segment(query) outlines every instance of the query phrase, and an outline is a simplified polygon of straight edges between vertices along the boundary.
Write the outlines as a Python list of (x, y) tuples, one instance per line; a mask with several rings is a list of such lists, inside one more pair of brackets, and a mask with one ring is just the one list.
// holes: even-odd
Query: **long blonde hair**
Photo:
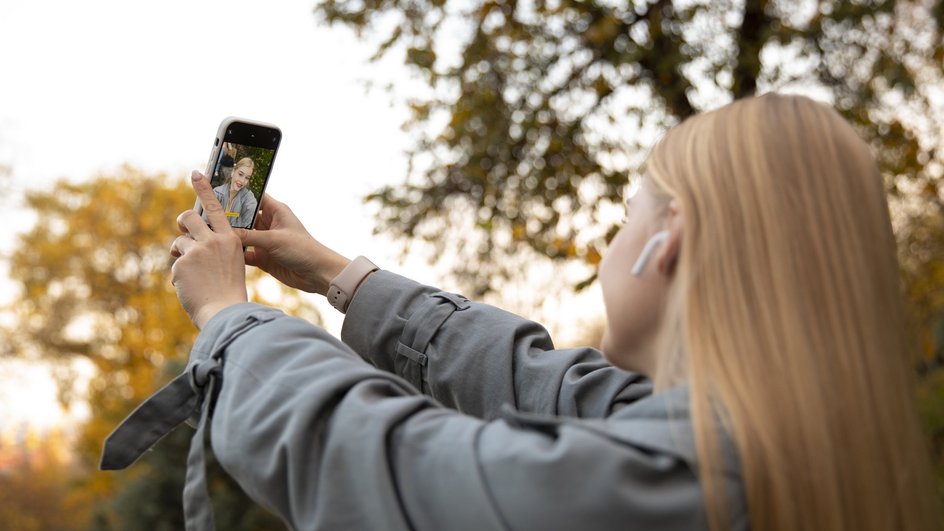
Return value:
[(867, 146), (835, 111), (804, 97), (770, 95), (738, 101), (718, 110), (693, 117), (669, 132), (651, 153), (645, 169), (663, 200), (677, 199), (685, 217), (682, 244), (676, 272), (677, 298), (671, 306), (681, 348), (667, 350), (686, 359), (661, 359), (656, 386), (689, 383), (701, 482), (712, 529), (722, 529), (730, 516), (721, 471), (718, 429), (728, 430), (737, 447), (752, 530), (921, 530), (931, 528), (935, 511), (928, 453), (919, 428), (905, 343), (895, 243), (881, 177)]

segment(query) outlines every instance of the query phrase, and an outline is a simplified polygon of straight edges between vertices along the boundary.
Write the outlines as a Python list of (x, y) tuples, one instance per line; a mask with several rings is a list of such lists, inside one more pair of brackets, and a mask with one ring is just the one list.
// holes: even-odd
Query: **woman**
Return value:
[[(602, 354), (588, 348), (557, 351), (540, 325), (373, 268), (360, 257), (352, 263), (314, 240), (285, 205), (266, 196), (258, 231), (230, 230), (218, 207), (209, 212), (212, 231), (190, 210), (177, 219), (184, 234), (173, 243), (173, 281), (182, 304), (202, 332), (191, 356), (190, 385), (216, 398), (214, 411), (204, 406), (201, 425), (212, 422), (212, 446), (222, 465), (254, 499), (276, 512), (294, 529), (666, 529), (841, 530), (932, 529), (934, 510), (926, 455), (912, 402), (901, 318), (895, 246), (880, 176), (866, 146), (833, 110), (805, 98), (770, 95), (741, 101), (688, 120), (669, 132), (651, 153), (639, 191), (599, 270), (608, 323)], [(327, 295), (346, 314), (341, 343), (318, 328), (246, 301), (244, 259), (293, 287)], [(193, 186), (209, 209), (209, 186), (196, 172)], [(201, 523), (200, 506), (189, 502), (188, 521)]]
[(212, 190), (220, 204), (224, 206), (226, 215), (232, 227), (250, 227), (258, 204), (253, 192), (248, 187), (254, 168), (254, 161), (248, 157), (242, 157), (234, 166), (228, 179), (221, 185)]

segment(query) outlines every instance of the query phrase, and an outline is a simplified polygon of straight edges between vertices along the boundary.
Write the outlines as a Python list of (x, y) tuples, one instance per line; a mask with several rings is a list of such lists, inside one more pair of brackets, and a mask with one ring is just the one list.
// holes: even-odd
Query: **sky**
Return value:
[[(275, 123), (284, 133), (268, 191), (290, 204), (307, 227), (323, 242), (350, 257), (365, 253), (382, 265), (392, 256), (392, 245), (371, 236), (372, 222), (359, 198), (376, 186), (402, 178), (406, 166), (403, 152), (409, 142), (399, 127), (406, 115), (386, 92), (366, 89), (365, 82), (407, 81), (403, 70), (366, 62), (371, 50), (345, 28), (325, 28), (312, 13), (313, 2), (205, 1), (126, 2), (120, 1), (1, 0), (0, 13), (0, 162), (12, 168), (13, 192), (4, 205), (4, 225), (11, 229), (0, 234), (0, 253), (8, 254), (17, 234), (31, 227), (32, 216), (15, 205), (26, 189), (50, 187), (59, 178), (83, 180), (127, 164), (184, 179), (192, 168), (203, 169), (219, 122), (230, 114)], [(55, 387), (41, 367), (8, 362), (0, 375), (0, 428), (24, 420), (43, 427), (56, 422)], [(0, 282), (0, 304), (8, 304), (16, 292), (4, 265)], [(337, 331), (341, 315), (317, 301), (328, 327)], [(23, 403), (35, 404), (28, 413), (20, 410)]]
[[(371, 188), (404, 174), (403, 150), (408, 142), (398, 128), (405, 115), (382, 90), (367, 94), (362, 81), (383, 79), (404, 72), (365, 62), (370, 50), (344, 28), (330, 29), (318, 24), (309, 2), (199, 1), (136, 2), (97, 0), (79, 2), (4, 0), (0, 5), (0, 41), (4, 82), (0, 83), (0, 159), (12, 166), (19, 185), (44, 186), (61, 177), (83, 179), (129, 162), (144, 169), (186, 175), (192, 167), (202, 168), (219, 121), (230, 114), (276, 123), (285, 136), (269, 191), (276, 197), (308, 197), (317, 208), (297, 209), (316, 227), (322, 219), (332, 219)], [(370, 232), (369, 219), (353, 219), (352, 231)], [(331, 243), (350, 252), (343, 237)], [(325, 233), (318, 236), (329, 240), (334, 234)]]
[[(405, 108), (382, 89), (367, 90), (367, 85), (405, 87), (411, 83), (401, 61), (368, 62), (373, 49), (344, 27), (330, 28), (319, 22), (312, 11), (314, 3), (241, 0), (168, 0), (156, 3), (119, 0), (0, 0), (0, 163), (12, 167), (13, 184), (2, 204), (5, 231), (0, 234), (0, 256), (8, 255), (18, 233), (30, 229), (32, 216), (16, 205), (24, 190), (49, 187), (58, 179), (85, 180), (128, 163), (142, 169), (186, 178), (191, 169), (203, 169), (219, 122), (226, 116), (239, 116), (277, 124), (284, 134), (267, 192), (288, 204), (317, 239), (351, 259), (362, 253), (381, 265), (425, 282), (436, 282), (436, 275), (418, 258), (399, 264), (394, 244), (384, 237), (371, 235), (374, 225), (361, 197), (382, 184), (401, 182), (406, 172), (405, 154), (410, 139), (400, 128), (407, 115)], [(0, 430), (27, 420), (44, 428), (59, 419), (50, 380), (41, 368), (10, 362), (0, 363)], [(330, 332), (338, 333), (343, 318), (321, 299), (314, 299)], [(0, 260), (0, 305), (10, 303), (16, 292)], [(583, 298), (596, 299), (593, 289)], [(18, 404), (32, 403), (30, 412)]]

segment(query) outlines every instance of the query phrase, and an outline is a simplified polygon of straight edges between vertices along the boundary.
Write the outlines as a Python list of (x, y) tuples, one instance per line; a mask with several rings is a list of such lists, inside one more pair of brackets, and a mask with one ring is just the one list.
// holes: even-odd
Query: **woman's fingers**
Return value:
[(176, 238), (172, 244), (170, 254), (175, 257), (180, 257), (187, 253), (197, 243), (189, 235), (185, 234)]
[(280, 202), (275, 199), (267, 193), (264, 193), (261, 202), (261, 208), (265, 208), (274, 209), (284, 205)]
[(210, 227), (215, 231), (220, 232), (231, 230), (230, 224), (225, 214), (223, 209), (206, 178), (199, 172), (195, 170), (191, 174), (192, 185), (200, 202), (204, 211)]
[(272, 198), (266, 192), (261, 199), (259, 207), (259, 213), (255, 223), (255, 228), (259, 230), (267, 230), (271, 228), (275, 212), (280, 204)]
[(241, 241), (244, 246), (258, 246), (269, 249), (275, 246), (275, 241), (276, 237), (267, 230), (255, 230), (241, 229), (241, 228), (234, 231)]
[(200, 240), (204, 240), (213, 234), (213, 232), (195, 210), (188, 210), (183, 212), (178, 216), (177, 221), (179, 228), (185, 235), (189, 235), (193, 239)]

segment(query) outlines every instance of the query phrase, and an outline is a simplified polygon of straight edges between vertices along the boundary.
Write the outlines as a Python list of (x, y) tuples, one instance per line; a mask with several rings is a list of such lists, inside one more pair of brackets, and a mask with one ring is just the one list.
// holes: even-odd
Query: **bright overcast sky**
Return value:
[[(407, 167), (403, 153), (409, 140), (399, 127), (407, 114), (382, 90), (366, 91), (363, 82), (405, 84), (407, 74), (400, 64), (375, 65), (366, 61), (372, 50), (344, 28), (329, 28), (319, 24), (312, 12), (314, 1), (274, 2), (243, 0), (175, 0), (140, 2), (124, 0), (2, 0), (0, 12), (0, 163), (12, 165), (15, 190), (50, 186), (57, 178), (86, 179), (128, 163), (150, 171), (165, 171), (182, 178), (205, 163), (219, 121), (230, 114), (270, 122), (282, 128), (283, 139), (268, 192), (289, 204), (318, 239), (349, 257), (364, 253), (382, 265), (396, 268), (391, 245), (371, 236), (372, 222), (360, 198), (380, 184), (400, 181)], [(29, 228), (30, 216), (3, 203), (5, 233), (0, 234), (0, 253), (8, 253), (15, 233)], [(0, 268), (0, 304), (9, 302), (13, 289)], [(322, 304), (329, 330), (338, 332), (342, 318)], [(430, 273), (415, 265), (405, 271), (433, 283)], [(11, 415), (10, 403), (0, 399), (0, 418)]]
[[(233, 114), (280, 125), (284, 137), (268, 192), (289, 203), (318, 238), (346, 255), (368, 254), (380, 262), (387, 257), (370, 236), (372, 223), (359, 199), (377, 185), (402, 179), (405, 169), (404, 149), (409, 139), (398, 129), (406, 114), (381, 90), (366, 92), (363, 81), (386, 82), (406, 77), (403, 70), (366, 63), (370, 50), (345, 29), (321, 26), (312, 13), (313, 2), (207, 1), (130, 2), (123, 0), (49, 1), (5, 1), (0, 4), (0, 73), (0, 162), (12, 165), (16, 187), (47, 187), (58, 178), (85, 179), (128, 163), (150, 171), (165, 171), (183, 177), (204, 165), (219, 121)], [(17, 230), (28, 228), (28, 218), (20, 213), (12, 223)], [(10, 232), (0, 236), (0, 248), (7, 251), (13, 241)]]
[[(367, 64), (370, 48), (358, 42), (348, 29), (321, 26), (312, 13), (313, 2), (270, 2), (243, 0), (132, 2), (125, 0), (3, 0), (0, 5), (0, 161), (12, 166), (15, 190), (50, 186), (57, 178), (86, 179), (128, 163), (150, 171), (165, 171), (184, 178), (192, 168), (203, 168), (220, 119), (233, 114), (278, 124), (284, 136), (268, 192), (293, 206), (301, 219), (322, 241), (349, 256), (365, 254), (384, 265), (390, 248), (370, 236), (372, 224), (359, 199), (376, 185), (401, 179), (406, 168), (403, 152), (408, 140), (399, 128), (405, 115), (383, 91), (366, 92), (363, 81), (389, 82), (405, 75), (400, 69)], [(9, 253), (15, 233), (29, 228), (30, 216), (5, 204), (4, 225), (9, 230), (0, 236), (0, 252)], [(35, 383), (27, 386), (48, 396), (51, 389), (41, 372), (6, 363), (4, 370)], [(0, 417), (17, 416), (9, 396), (0, 395)], [(341, 315), (320, 304), (330, 329), (339, 329)], [(14, 286), (0, 278), (0, 303), (9, 303)], [(44, 413), (33, 420), (46, 425), (53, 418)]]

